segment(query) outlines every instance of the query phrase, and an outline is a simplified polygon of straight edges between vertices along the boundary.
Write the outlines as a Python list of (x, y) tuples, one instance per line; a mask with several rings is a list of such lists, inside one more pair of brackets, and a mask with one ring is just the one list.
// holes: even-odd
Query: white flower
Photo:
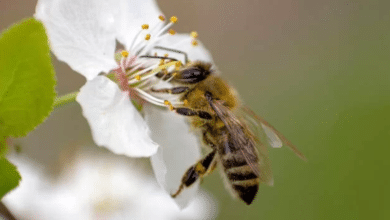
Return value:
[(163, 219), (214, 219), (217, 213), (215, 205), (210, 197), (204, 192), (199, 192), (196, 196), (193, 203), (184, 210), (180, 210), (170, 197), (156, 183), (148, 172), (147, 164), (143, 161), (88, 151), (77, 155), (76, 160), (55, 181), (44, 174), (43, 170), (33, 163), (22, 158), (11, 158), (12, 162), (17, 166), (23, 178), (18, 188), (6, 195), (3, 201), (18, 219), (38, 219), (47, 220), (56, 219), (61, 220), (76, 219)]
[[(173, 16), (168, 24), (164, 24), (164, 17), (153, 0), (38, 0), (35, 17), (43, 22), (46, 28), (53, 52), (59, 60), (66, 62), (71, 68), (86, 77), (87, 82), (81, 89), (77, 99), (83, 110), (83, 114), (89, 123), (95, 143), (106, 147), (115, 153), (135, 157), (152, 156), (152, 164), (158, 181), (170, 194), (176, 191), (180, 184), (180, 180), (186, 169), (200, 159), (200, 150), (197, 142), (193, 135), (189, 133), (185, 116), (179, 116), (172, 112), (164, 112), (156, 109), (155, 106), (165, 106), (164, 99), (150, 92), (150, 88), (164, 84), (169, 86), (169, 79), (164, 81), (154, 76), (164, 68), (171, 72), (180, 63), (173, 61), (160, 66), (160, 60), (141, 56), (158, 54), (162, 56), (168, 52), (170, 58), (174, 58), (184, 62), (182, 54), (155, 48), (157, 46), (179, 50), (187, 53), (189, 60), (199, 60), (212, 63), (212, 58), (199, 41), (187, 34), (174, 34), (174, 30), (168, 30), (178, 19)], [(187, 206), (199, 186), (195, 185), (181, 194), (176, 200), (181, 207)], [(148, 122), (153, 132), (152, 137), (161, 147), (151, 140), (149, 127), (129, 99), (143, 105)], [(116, 40), (125, 46), (124, 50), (115, 52), (116, 48)], [(175, 104), (180, 104), (175, 101), (178, 96), (165, 98)], [(115, 76), (117, 84), (106, 76)]]

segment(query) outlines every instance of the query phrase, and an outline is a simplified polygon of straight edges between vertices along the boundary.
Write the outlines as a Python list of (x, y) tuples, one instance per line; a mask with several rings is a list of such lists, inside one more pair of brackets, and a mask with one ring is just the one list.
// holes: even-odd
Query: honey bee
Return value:
[[(205, 146), (210, 147), (212, 151), (186, 170), (182, 178), (179, 188), (171, 196), (176, 197), (185, 189), (212, 172), (216, 166), (220, 166), (227, 187), (232, 192), (233, 196), (237, 196), (248, 205), (252, 203), (258, 191), (260, 183), (272, 185), (273, 181), (265, 138), (269, 139), (271, 145), (278, 148), (285, 144), (296, 153), (300, 158), (304, 159), (304, 155), (276, 129), (263, 119), (257, 116), (240, 102), (237, 93), (231, 86), (215, 73), (211, 63), (197, 61), (191, 63), (186, 60), (185, 65), (174, 73), (160, 73), (155, 76), (162, 78), (170, 78), (174, 88), (153, 89), (153, 92), (162, 93), (176, 94), (184, 104), (179, 107), (175, 107), (167, 101), (167, 105), (174, 111), (180, 115), (189, 116), (190, 124), (199, 134)], [(263, 133), (258, 131), (264, 129)]]

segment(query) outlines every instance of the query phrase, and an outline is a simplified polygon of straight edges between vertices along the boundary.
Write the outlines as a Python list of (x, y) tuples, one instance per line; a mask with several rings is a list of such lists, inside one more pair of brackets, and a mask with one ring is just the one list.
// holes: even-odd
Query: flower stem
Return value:
[(77, 90), (77, 92), (73, 92), (62, 96), (61, 97), (57, 97), (54, 102), (53, 107), (56, 108), (61, 107), (65, 105), (69, 104), (73, 102), (75, 102), (78, 92)]
[[(4, 219), (12, 220), (16, 220), (16, 219), (8, 209), (1, 201), (0, 203), (0, 217), (4, 217), (6, 218)], [(0, 218), (2, 219), (4, 218)]]

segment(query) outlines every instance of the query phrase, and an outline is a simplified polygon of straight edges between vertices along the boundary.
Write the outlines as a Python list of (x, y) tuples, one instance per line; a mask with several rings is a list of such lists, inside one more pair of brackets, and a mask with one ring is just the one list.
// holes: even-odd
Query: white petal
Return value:
[(85, 205), (73, 195), (71, 190), (58, 190), (44, 173), (42, 167), (18, 155), (18, 157), (10, 158), (13, 163), (17, 166), (22, 178), (22, 179), (18, 187), (13, 191), (5, 196), (2, 201), (13, 211), (17, 219), (34, 219), (31, 217), (42, 219), (53, 219), (53, 215), (57, 220), (76, 219), (81, 219), (87, 217), (79, 214), (85, 213), (88, 206)]
[(90, 125), (94, 141), (98, 145), (106, 147), (115, 153), (135, 157), (143, 157), (150, 156), (156, 153), (158, 146), (150, 139), (149, 135), (150, 131), (147, 125), (137, 110), (132, 104), (126, 91), (122, 93), (116, 84), (104, 76), (97, 76), (96, 78), (86, 83), (81, 89), (76, 99), (80, 104), (83, 110), (83, 114)]
[[(182, 177), (186, 170), (200, 159), (200, 145), (193, 133), (190, 133), (189, 127), (184, 116), (177, 115), (173, 112), (160, 110), (153, 106), (143, 106), (146, 114), (146, 120), (152, 131), (152, 139), (161, 145), (156, 154), (151, 157), (152, 166), (159, 184), (170, 194), (175, 193), (179, 187)], [(182, 208), (186, 207), (193, 199), (199, 187), (199, 181), (189, 188), (184, 189), (180, 195), (175, 200), (181, 209)]]
[(124, 157), (120, 157), (93, 149), (76, 152), (76, 157), (60, 174), (55, 181), (45, 175), (42, 168), (18, 155), (10, 160), (18, 167), (23, 178), (19, 187), (6, 195), (2, 201), (10, 208), (17, 219), (57, 219), (61, 220), (76, 219), (159, 219), (212, 219), (216, 218), (217, 208), (215, 202), (207, 193), (200, 191), (196, 196), (193, 203), (186, 209), (180, 210), (171, 198), (157, 184), (150, 174), (148, 165), (146, 160), (130, 160)]
[[(213, 63), (212, 57), (208, 50), (204, 47), (202, 43), (198, 40), (198, 45), (194, 47), (191, 43), (192, 39), (189, 34), (176, 34), (172, 36), (170, 35), (163, 38), (155, 45), (159, 46), (177, 50), (187, 53), (189, 61), (201, 61)], [(168, 53), (170, 58), (171, 57), (178, 59), (184, 63), (184, 55), (181, 54), (160, 49), (154, 49), (150, 54), (158, 53), (158, 55), (162, 55)]]
[(115, 40), (115, 8), (111, 1), (107, 0), (39, 0), (36, 9), (35, 17), (43, 22), (46, 28), (51, 45), (52, 50), (59, 60), (66, 62), (72, 69), (80, 73), (90, 80), (97, 76), (101, 71), (106, 72), (114, 68), (116, 64), (114, 60)]
[[(154, 0), (119, 0), (119, 5), (116, 6), (118, 12), (117, 33), (117, 37), (120, 42), (125, 45), (128, 50), (130, 46), (137, 33), (142, 30), (141, 26), (144, 24), (149, 24), (149, 28), (152, 29), (157, 23), (161, 22), (157, 16), (162, 15), (162, 14)], [(144, 36), (140, 36), (143, 40)], [(145, 32), (145, 34), (149, 32)]]

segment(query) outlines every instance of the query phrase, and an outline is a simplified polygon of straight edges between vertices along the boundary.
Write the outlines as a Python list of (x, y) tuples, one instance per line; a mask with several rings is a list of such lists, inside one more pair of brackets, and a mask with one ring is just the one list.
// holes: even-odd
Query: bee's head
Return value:
[(192, 84), (200, 82), (207, 78), (211, 73), (211, 66), (213, 66), (209, 63), (197, 62), (182, 70), (175, 79), (177, 81), (183, 83)]

